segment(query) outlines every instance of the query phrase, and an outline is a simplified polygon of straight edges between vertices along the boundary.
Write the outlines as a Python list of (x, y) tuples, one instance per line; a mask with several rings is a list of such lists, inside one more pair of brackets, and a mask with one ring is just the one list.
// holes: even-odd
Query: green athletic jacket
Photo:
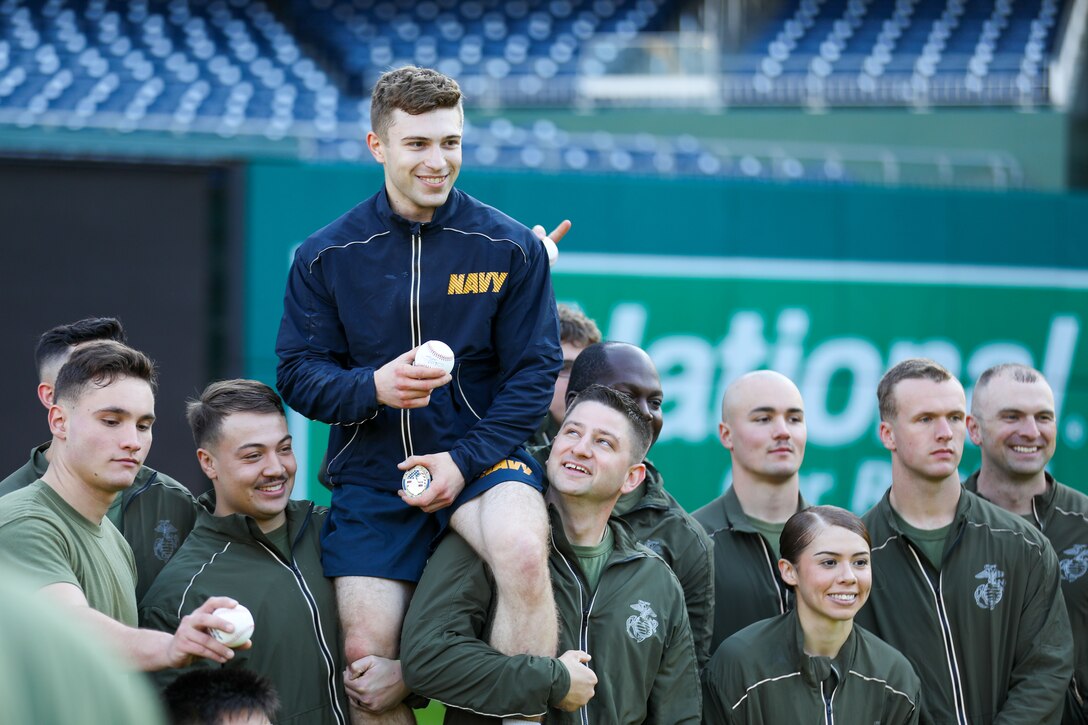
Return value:
[[(320, 558), (320, 530), (327, 510), (308, 501), (290, 501), (286, 510), (292, 558), (285, 558), (261, 531), (253, 519), (242, 514), (214, 517), (214, 491), (200, 497), (206, 507), (189, 538), (167, 565), (140, 604), (140, 625), (173, 633), (183, 616), (200, 606), (210, 595), (232, 596), (252, 612), (255, 623), (251, 649), (237, 650), (234, 658), (222, 666), (205, 659), (196, 660), (193, 667), (247, 668), (271, 680), (282, 702), (276, 723), (343, 725), (349, 721), (342, 677), (343, 669), (335, 594), (331, 581), (323, 576)], [(164, 687), (184, 670), (168, 670), (155, 675), (157, 682)]]
[(683, 589), (698, 662), (700, 669), (708, 662), (711, 652), (711, 636), (715, 609), (714, 558), (711, 540), (697, 521), (665, 490), (661, 473), (647, 460), (645, 464), (647, 469), (645, 481), (634, 491), (620, 497), (613, 514), (629, 526), (637, 541), (658, 554), (673, 570)]
[(505, 656), (486, 644), (496, 591), (490, 571), (461, 537), (450, 532), (430, 558), (406, 616), (402, 633), (401, 658), (405, 682), (414, 691), (448, 705), (445, 723), (493, 723), (505, 715), (546, 715), (549, 725), (565, 723), (612, 725), (699, 723), (701, 700), (696, 662), (682, 591), (674, 574), (657, 556), (635, 542), (625, 526), (613, 520), (614, 549), (591, 596), (554, 509), (550, 569), (560, 622), (559, 653), (580, 648), (593, 656), (589, 665), (599, 678), (593, 699), (577, 713), (562, 712), (554, 707), (569, 691), (569, 673), (558, 659), (527, 655)]
[[(773, 548), (751, 524), (731, 486), (723, 495), (694, 512), (693, 516), (706, 530), (712, 542), (715, 565), (715, 600), (720, 604), (715, 608), (710, 650), (712, 654), (724, 640), (752, 623), (790, 611), (794, 607), (792, 590), (781, 581)], [(809, 504), (799, 497), (797, 511), (808, 508)]]
[(751, 625), (730, 637), (716, 652), (704, 673), (704, 724), (709, 725), (739, 725), (840, 723), (844, 725), (912, 725), (919, 722), (920, 681), (909, 662), (898, 651), (857, 625), (835, 658), (808, 656), (803, 650), (803, 634), (796, 612), (792, 611)]
[[(647, 470), (645, 480), (635, 491), (621, 496), (615, 507), (612, 517), (623, 521), (633, 533), (636, 540), (659, 555), (674, 571), (683, 589), (700, 669), (706, 664), (711, 653), (711, 637), (715, 614), (714, 557), (711, 541), (697, 521), (665, 490), (662, 475), (649, 460), (643, 460)], [(550, 445), (531, 449), (533, 456), (544, 466), (550, 453)]]
[(873, 584), (870, 597), (855, 621), (904, 653), (922, 680), (922, 722), (944, 725), (1056, 725), (1060, 719), (1063, 699), (1072, 675), (1072, 641), (1064, 603), (1059, 591), (1057, 557), (1043, 536), (1023, 520), (966, 491), (962, 491), (938, 572), (898, 527), (890, 503), (890, 492), (863, 517), (872, 540)]
[[(145, 466), (138, 471), (134, 484), (116, 497), (107, 515), (132, 548), (137, 568), (136, 600), (140, 600), (156, 577), (185, 539), (195, 524), (200, 508), (189, 489), (170, 477)], [(0, 497), (25, 487), (42, 476), (48, 468), (45, 452), (51, 443), (47, 442), (32, 449), (29, 461), (6, 478), (0, 484)]]
[[(1062, 589), (1072, 629), (1075, 655), (1074, 675), (1067, 697), (1063, 725), (1077, 725), (1088, 724), (1088, 575), (1088, 496), (1058, 482), (1046, 472), (1047, 491), (1032, 498), (1033, 521), (1050, 542), (1058, 558)], [(977, 494), (977, 471), (964, 482), (965, 488)]]

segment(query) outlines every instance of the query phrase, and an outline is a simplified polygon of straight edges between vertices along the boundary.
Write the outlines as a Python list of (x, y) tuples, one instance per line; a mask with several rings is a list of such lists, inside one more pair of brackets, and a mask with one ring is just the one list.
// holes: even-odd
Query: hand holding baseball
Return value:
[(220, 642), (233, 649), (241, 647), (250, 641), (255, 625), (253, 617), (249, 609), (239, 604), (232, 608), (221, 607), (214, 610), (212, 614), (230, 623), (234, 628), (229, 632), (217, 628), (211, 629), (211, 634)]
[(435, 389), (447, 384), (453, 379), (444, 369), (414, 365), (413, 362), (417, 353), (417, 348), (404, 353), (375, 371), (373, 376), (378, 403), (399, 409), (410, 409), (424, 407), (429, 404), (431, 392)]
[[(211, 630), (228, 628), (231, 623), (213, 613), (218, 609), (235, 607), (238, 602), (228, 597), (210, 597), (198, 608), (188, 615), (182, 618), (169, 644), (167, 655), (169, 667), (178, 668), (187, 666), (196, 657), (205, 658), (223, 664), (234, 657), (234, 651), (211, 635)], [(239, 649), (248, 649), (252, 644), (247, 641)]]
[(432, 478), (430, 486), (418, 496), (409, 496), (403, 489), (397, 492), (404, 502), (422, 509), (429, 514), (452, 504), (466, 484), (460, 470), (447, 451), (436, 454), (411, 456), (397, 466), (400, 470), (406, 471), (417, 465), (421, 465), (427, 468)]
[(452, 372), (454, 365), (454, 354), (451, 348), (444, 342), (437, 340), (430, 340), (416, 348), (413, 365), (440, 369), (448, 373)]

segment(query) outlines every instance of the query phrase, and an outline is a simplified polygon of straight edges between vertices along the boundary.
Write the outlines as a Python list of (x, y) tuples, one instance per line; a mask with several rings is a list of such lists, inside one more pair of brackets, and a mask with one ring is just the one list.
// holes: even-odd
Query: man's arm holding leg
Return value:
[(506, 654), (528, 654), (554, 658), (558, 645), (558, 621), (547, 560), (550, 549), (550, 527), (543, 498), (537, 490), (519, 481), (510, 481), (491, 488), (478, 497), (465, 503), (453, 514), (451, 525), (490, 567), (495, 577), (496, 595), (490, 642), (494, 648)]
[(375, 723), (386, 725), (414, 725), (415, 719), (407, 705), (402, 702), (409, 692), (402, 678), (399, 640), (402, 621), (414, 588), (406, 582), (362, 576), (342, 576), (334, 579), (347, 665), (343, 676), (347, 696), (351, 704), (350, 715), (356, 725)]
[[(469, 545), (457, 535), (451, 534), (444, 540), (429, 562), (407, 613), (402, 634), (402, 652), (405, 680), (413, 691), (455, 707), (496, 716), (515, 715), (539, 716), (551, 706), (579, 707), (592, 693), (592, 686), (582, 682), (596, 676), (579, 662), (576, 653), (564, 653), (566, 660), (520, 655), (508, 657), (487, 644), (482, 638), (488, 627), (495, 590), (483, 563)], [(571, 673), (587, 676), (572, 679)]]

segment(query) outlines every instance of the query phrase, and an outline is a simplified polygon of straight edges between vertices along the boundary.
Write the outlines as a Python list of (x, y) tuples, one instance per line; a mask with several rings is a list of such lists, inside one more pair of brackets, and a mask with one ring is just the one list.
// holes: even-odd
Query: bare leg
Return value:
[(335, 584), (347, 663), (344, 679), (349, 699), (351, 720), (354, 725), (414, 725), (416, 721), (410, 709), (401, 702), (409, 692), (403, 683), (398, 657), (401, 626), (414, 586), (404, 582), (368, 577), (340, 577), (335, 579)]
[(550, 529), (544, 501), (539, 492), (520, 482), (508, 482), (499, 485), (461, 506), (453, 515), (451, 525), (475, 550), (494, 572), (497, 591), (497, 601), (492, 626), (491, 645), (505, 654), (531, 654), (550, 657), (556, 656), (558, 644), (558, 623), (548, 566), (548, 555), (550, 548)]

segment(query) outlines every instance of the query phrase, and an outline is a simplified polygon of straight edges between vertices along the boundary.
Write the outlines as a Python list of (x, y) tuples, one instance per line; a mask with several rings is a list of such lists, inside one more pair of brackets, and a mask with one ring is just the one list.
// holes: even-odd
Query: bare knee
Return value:
[(549, 543), (546, 533), (529, 528), (510, 527), (491, 532), (488, 537), (488, 559), (500, 590), (536, 594), (544, 582), (548, 581), (548, 565)]
[(336, 579), (336, 587), (344, 649), (349, 663), (370, 655), (393, 659), (398, 658), (400, 630), (406, 608), (411, 595), (412, 587), (404, 583), (358, 577)]
[(344, 629), (344, 650), (347, 662), (352, 663), (371, 655), (391, 659), (397, 659), (399, 655), (399, 631), (393, 636), (376, 636), (377, 633), (373, 633), (366, 631)]

